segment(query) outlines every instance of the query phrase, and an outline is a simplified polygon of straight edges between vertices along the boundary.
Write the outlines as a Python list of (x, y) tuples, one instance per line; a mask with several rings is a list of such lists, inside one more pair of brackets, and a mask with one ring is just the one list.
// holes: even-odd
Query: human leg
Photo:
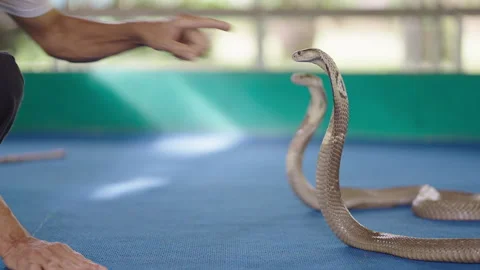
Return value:
[[(102, 270), (107, 269), (92, 262), (73, 250), (65, 244), (61, 243), (52, 243), (35, 238), (25, 229), (17, 219), (7, 204), (3, 199), (0, 192), (0, 257), (8, 269), (15, 270), (44, 269), (42, 270), (65, 269), (72, 270), (77, 269), (94, 270), (92, 269)], [(15, 61), (14, 57), (6, 53), (0, 52), (0, 143), (4, 140), (11, 128), (23, 98), (23, 92), (24, 82), (23, 77)]]
[(24, 92), (24, 80), (20, 70), (13, 56), (5, 52), (0, 52), (0, 144), (4, 141), (12, 126), (23, 99)]

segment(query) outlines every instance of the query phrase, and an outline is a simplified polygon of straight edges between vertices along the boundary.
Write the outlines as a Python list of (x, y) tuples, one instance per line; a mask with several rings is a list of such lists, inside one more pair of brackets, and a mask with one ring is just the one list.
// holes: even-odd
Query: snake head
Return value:
[(310, 62), (319, 58), (323, 53), (321, 50), (313, 48), (309, 48), (305, 49), (296, 51), (292, 54), (292, 59), (297, 62)]
[(312, 74), (306, 73), (293, 73), (291, 77), (291, 81), (296, 84), (308, 87), (323, 87), (323, 83), (321, 79), (317, 76)]

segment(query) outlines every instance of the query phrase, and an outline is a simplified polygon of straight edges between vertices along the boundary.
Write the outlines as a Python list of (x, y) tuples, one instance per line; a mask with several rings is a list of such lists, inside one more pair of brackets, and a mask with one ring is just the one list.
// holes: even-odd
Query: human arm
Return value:
[(4, 257), (15, 242), (20, 241), (26, 239), (30, 236), (14, 215), (11, 210), (0, 195), (0, 254), (0, 258)]
[(35, 269), (42, 269), (46, 270), (55, 269), (74, 269), (97, 270), (106, 270), (106, 268), (89, 260), (79, 253), (73, 250), (66, 244), (55, 242), (49, 242), (37, 239), (28, 233), (26, 229), (22, 226), (1, 196), (0, 197), (0, 257), (4, 262), (8, 269), (22, 270)]
[(146, 46), (156, 50), (169, 52), (181, 59), (192, 60), (202, 55), (208, 48), (208, 39), (198, 28), (213, 28), (228, 31), (230, 27), (229, 23), (208, 18), (185, 15), (178, 16), (171, 20), (159, 21), (138, 21), (114, 23), (107, 23), (65, 15), (57, 10), (53, 9), (43, 15), (31, 18), (27, 18), (11, 15), (18, 25), (28, 33), (43, 49), (50, 56), (72, 62), (92, 62), (142, 46)]

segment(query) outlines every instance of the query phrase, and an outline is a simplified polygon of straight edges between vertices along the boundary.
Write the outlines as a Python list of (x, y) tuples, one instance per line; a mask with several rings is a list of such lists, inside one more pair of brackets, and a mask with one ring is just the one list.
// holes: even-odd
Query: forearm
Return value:
[(107, 23), (67, 16), (55, 11), (54, 11), (49, 22), (45, 19), (47, 25), (41, 29), (38, 23), (32, 23), (25, 19), (17, 19), (22, 26), (37, 43), (51, 56), (60, 59), (72, 62), (90, 62), (99, 60), (141, 46), (136, 27), (141, 22)]
[(87, 62), (94, 61), (126, 51), (140, 46), (135, 30), (135, 23), (131, 22), (115, 24), (109, 24), (69, 17), (64, 17), (63, 22), (58, 25), (53, 33), (51, 38), (46, 38), (43, 45), (48, 51), (51, 56), (73, 62)]
[(16, 218), (1, 196), (0, 197), (0, 258), (3, 258), (11, 246), (16, 242), (22, 239), (25, 239), (31, 235), (24, 229), (24, 228)]
[(155, 50), (168, 52), (180, 59), (187, 60), (192, 60), (203, 55), (207, 50), (209, 42), (207, 36), (198, 29), (203, 28), (214, 28), (227, 31), (231, 28), (228, 23), (210, 18), (205, 18), (188, 15), (177, 16), (173, 19), (164, 21), (144, 21), (115, 23), (109, 24), (65, 15), (53, 9), (46, 13), (32, 18), (26, 18), (10, 15), (17, 23), (23, 29), (51, 56), (72, 62), (93, 62), (141, 46), (146, 46)]

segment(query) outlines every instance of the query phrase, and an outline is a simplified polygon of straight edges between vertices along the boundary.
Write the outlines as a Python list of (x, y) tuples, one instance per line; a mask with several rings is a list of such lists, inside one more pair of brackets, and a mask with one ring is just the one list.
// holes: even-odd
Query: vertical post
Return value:
[[(408, 16), (408, 15), (402, 18), (404, 26), (405, 34), (404, 32), (405, 44), (406, 55), (404, 71), (417, 71), (421, 68), (421, 64), (423, 59), (423, 54), (424, 38), (425, 38), (423, 29), (422, 20), (422, 16), (418, 16), (414, 15)], [(406, 0), (408, 8), (423, 9), (423, 2), (419, 2), (418, 0)]]
[(256, 40), (257, 50), (258, 54), (257, 55), (256, 68), (262, 70), (265, 68), (264, 65), (264, 56), (263, 39), (265, 35), (265, 20), (263, 12), (263, 9), (261, 5), (261, 0), (255, 0), (254, 7), (254, 12), (256, 28)]
[(121, 0), (116, 0), (115, 3), (114, 7), (116, 8), (114, 9), (120, 10), (124, 8), (123, 1)]
[[(444, 49), (443, 28), (441, 24), (442, 22), (442, 16), (438, 14), (437, 14), (432, 17), (433, 24), (433, 35), (432, 39), (433, 43), (433, 70), (438, 73), (441, 69), (441, 58), (443, 47)], [(435, 9), (439, 11), (443, 10), (442, 9), (442, 5), (439, 2), (435, 2)]]
[(463, 40), (463, 16), (461, 15), (456, 15), (455, 17), (457, 29), (456, 30), (457, 35), (455, 39), (456, 43), (455, 42), (454, 55), (454, 60), (456, 72), (461, 73), (463, 72), (462, 50)]

